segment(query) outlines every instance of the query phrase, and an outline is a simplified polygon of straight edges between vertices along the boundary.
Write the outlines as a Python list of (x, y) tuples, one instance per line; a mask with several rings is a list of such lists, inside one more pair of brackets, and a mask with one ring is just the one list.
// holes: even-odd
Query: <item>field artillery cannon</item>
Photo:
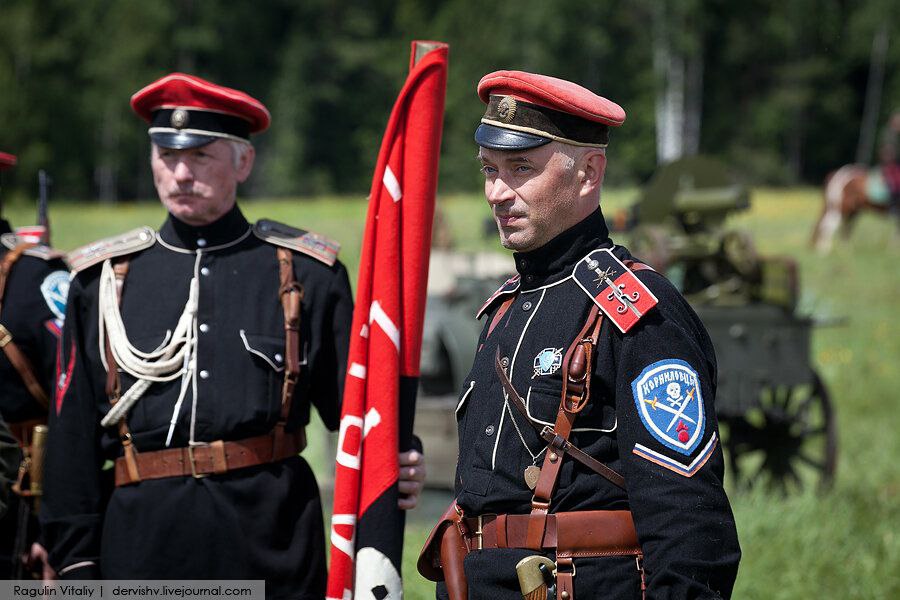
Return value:
[(745, 187), (733, 184), (723, 163), (703, 156), (683, 159), (666, 165), (656, 173), (623, 220), (630, 233), (630, 251), (667, 276), (687, 298), (708, 329), (716, 349), (718, 364), (717, 412), (732, 477), (743, 487), (762, 479), (780, 490), (790, 491), (814, 482), (825, 488), (832, 483), (837, 461), (837, 432), (830, 394), (810, 360), (810, 335), (815, 320), (797, 313), (799, 282), (796, 262), (788, 257), (761, 257), (748, 233), (726, 227), (726, 218), (735, 212), (749, 208), (749, 194)]

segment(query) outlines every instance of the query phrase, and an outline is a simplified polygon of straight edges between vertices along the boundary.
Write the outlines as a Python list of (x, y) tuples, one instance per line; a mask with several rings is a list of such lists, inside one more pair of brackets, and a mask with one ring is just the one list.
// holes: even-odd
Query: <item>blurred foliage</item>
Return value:
[(663, 25), (675, 51), (701, 57), (703, 68), (700, 152), (723, 156), (739, 167), (745, 180), (756, 183), (819, 182), (826, 172), (852, 159), (859, 134), (873, 35), (884, 24), (893, 24), (879, 122), (900, 103), (900, 6), (892, 0), (823, 0), (671, 1), (663, 11), (658, 2), (594, 3), (554, 0), (485, 4), (471, 0), (269, 0), (263, 3), (246, 0), (2, 0), (0, 10), (0, 149), (19, 155), (20, 167), (5, 176), (6, 191), (33, 198), (37, 169), (46, 168), (56, 180), (56, 197), (113, 199), (154, 197), (146, 156), (148, 151), (145, 129), (131, 114), (127, 100), (134, 91), (168, 72), (181, 69), (246, 91), (266, 102), (273, 115), (273, 128), (256, 138), (259, 162), (245, 193), (258, 196), (330, 193), (365, 194), (389, 109), (404, 79), (410, 39), (436, 39), (450, 43), (451, 51), (440, 184), (444, 191), (471, 190), (479, 186), (471, 135), (483, 109), (473, 92), (481, 75), (504, 68), (537, 71), (577, 81), (624, 105), (629, 116), (623, 129), (613, 134), (608, 182), (616, 184), (641, 182), (656, 166), (654, 102), (660, 83), (653, 70), (654, 16), (666, 19)]

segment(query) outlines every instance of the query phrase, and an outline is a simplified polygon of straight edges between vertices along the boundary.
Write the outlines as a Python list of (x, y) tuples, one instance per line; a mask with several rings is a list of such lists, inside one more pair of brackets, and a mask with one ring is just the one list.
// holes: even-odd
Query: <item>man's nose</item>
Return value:
[(486, 194), (486, 198), (489, 204), (495, 205), (515, 199), (515, 192), (502, 178), (498, 177), (487, 184)]
[(190, 167), (185, 160), (178, 160), (175, 166), (174, 171), (174, 176), (176, 180), (180, 182), (189, 181), (193, 179), (193, 175), (192, 171)]

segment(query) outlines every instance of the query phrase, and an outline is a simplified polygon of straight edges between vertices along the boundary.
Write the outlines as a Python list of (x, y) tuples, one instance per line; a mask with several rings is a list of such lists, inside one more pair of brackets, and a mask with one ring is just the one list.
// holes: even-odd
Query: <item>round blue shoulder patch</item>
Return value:
[(688, 456), (695, 450), (702, 439), (705, 426), (705, 414), (699, 378), (696, 372), (687, 362), (677, 359), (665, 359), (647, 366), (631, 384), (637, 411), (645, 427), (656, 439), (667, 447)]
[(49, 274), (43, 281), (40, 287), (43, 296), (46, 303), (57, 319), (64, 321), (67, 297), (70, 283), (68, 272), (60, 270)]

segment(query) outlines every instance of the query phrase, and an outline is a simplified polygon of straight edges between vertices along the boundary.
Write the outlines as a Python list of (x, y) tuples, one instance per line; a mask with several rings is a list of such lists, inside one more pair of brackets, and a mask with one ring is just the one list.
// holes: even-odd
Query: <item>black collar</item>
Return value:
[(7, 233), (11, 233), (13, 230), (10, 224), (7, 220), (0, 218), (0, 235)]
[(555, 283), (569, 276), (576, 262), (595, 249), (613, 247), (602, 212), (599, 207), (593, 213), (569, 229), (561, 233), (543, 246), (535, 250), (522, 253), (514, 253), (516, 268), (521, 276), (523, 291)]
[(170, 214), (160, 229), (159, 235), (163, 242), (172, 246), (193, 251), (199, 249), (209, 248), (223, 245), (234, 241), (246, 234), (250, 226), (248, 222), (236, 204), (231, 210), (216, 221), (210, 224), (202, 226), (194, 226), (186, 224)]

